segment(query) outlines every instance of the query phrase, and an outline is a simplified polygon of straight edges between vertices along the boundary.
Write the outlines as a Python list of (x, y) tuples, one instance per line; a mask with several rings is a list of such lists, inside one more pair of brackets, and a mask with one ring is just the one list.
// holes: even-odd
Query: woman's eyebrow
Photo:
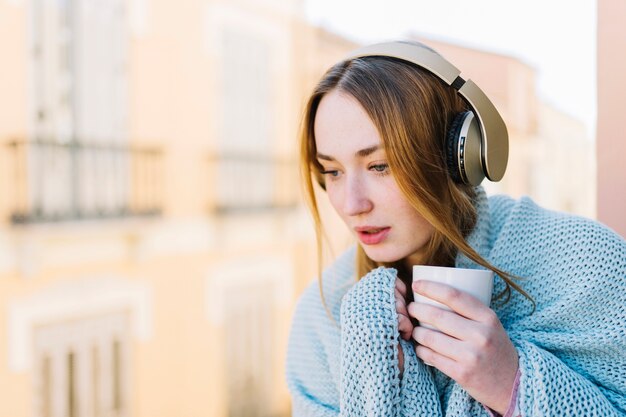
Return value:
[[(381, 149), (381, 146), (377, 144), (360, 150), (355, 153), (355, 156), (362, 158), (370, 155), (380, 149)], [(333, 161), (336, 159), (331, 156), (323, 154), (318, 152), (316, 155), (317, 159), (319, 159), (329, 161)]]
[(336, 160), (332, 157), (318, 152), (316, 155), (316, 158), (319, 159), (328, 161), (332, 161)]
[(354, 154), (358, 157), (367, 157), (381, 148), (378, 144), (359, 150)]

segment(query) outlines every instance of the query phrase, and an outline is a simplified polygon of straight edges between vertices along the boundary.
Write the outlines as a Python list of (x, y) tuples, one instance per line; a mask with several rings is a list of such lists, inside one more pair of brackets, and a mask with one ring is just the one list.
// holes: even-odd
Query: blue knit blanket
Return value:
[[(526, 198), (517, 201), (501, 196), (487, 198), (479, 186), (477, 226), (467, 240), (485, 259), (500, 268), (525, 279), (519, 283), (535, 300), (537, 307), (532, 313), (532, 303), (515, 291), (507, 304), (492, 301), (491, 307), (495, 310), (519, 354), (520, 380), (518, 400), (522, 416), (626, 416), (626, 241), (607, 228), (587, 219), (542, 209)], [(317, 281), (306, 289), (298, 302), (290, 335), (287, 358), (287, 382), (292, 396), (293, 416), (487, 416), (485, 409), (468, 395), (457, 383), (417, 358), (411, 344), (399, 338), (394, 298), (395, 269), (377, 268), (358, 281), (354, 275), (355, 252), (353, 248), (341, 256), (323, 275), (324, 297), (335, 320), (329, 318), (322, 304)], [(405, 353), (405, 371), (400, 379), (397, 346), (401, 342)], [(475, 268), (479, 267), (461, 254), (456, 263), (458, 267)], [(496, 276), (494, 295), (504, 288), (504, 282)]]

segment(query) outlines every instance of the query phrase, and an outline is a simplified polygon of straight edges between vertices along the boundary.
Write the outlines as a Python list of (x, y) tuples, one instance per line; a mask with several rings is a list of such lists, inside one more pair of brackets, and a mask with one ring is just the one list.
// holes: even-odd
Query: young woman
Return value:
[[(331, 203), (359, 243), (338, 258), (302, 296), (296, 309), (288, 347), (287, 380), (293, 399), (293, 416), (486, 416), (490, 415), (549, 416), (626, 416), (626, 242), (614, 232), (593, 221), (540, 208), (529, 199), (514, 200), (503, 196), (487, 197), (479, 184), (484, 176), (498, 180), (505, 171), (507, 154), (506, 129), (495, 108), (473, 83), (458, 76), (458, 70), (423, 44), (398, 42), (371, 46), (332, 67), (322, 78), (308, 102), (301, 140), (301, 154), (306, 187), (321, 246), (321, 223), (314, 194), (314, 180), (325, 190)], [(418, 264), (490, 269), (496, 273), (491, 307), (446, 285), (423, 281), (412, 282), (411, 267)], [(412, 301), (413, 290), (448, 306), (452, 312)], [(436, 331), (419, 326), (419, 322), (429, 323)]]

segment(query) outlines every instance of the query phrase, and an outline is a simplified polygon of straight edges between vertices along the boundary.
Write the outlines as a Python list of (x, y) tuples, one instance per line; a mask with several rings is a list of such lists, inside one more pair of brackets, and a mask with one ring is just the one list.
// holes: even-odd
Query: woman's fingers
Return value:
[(400, 294), (398, 290), (396, 288), (395, 295), (395, 301), (396, 311), (400, 314), (404, 314), (402, 315), (408, 316), (407, 306), (404, 297)]
[(408, 340), (411, 338), (411, 334), (413, 330), (413, 325), (410, 319), (406, 304), (406, 285), (397, 277), (394, 293), (395, 297), (395, 305), (398, 316), (398, 329), (401, 336), (404, 340)]
[(412, 334), (413, 328), (413, 326), (408, 317), (400, 314), (398, 316), (398, 326), (399, 332), (401, 336), (404, 340), (410, 340)]
[(413, 326), (410, 320), (408, 311), (404, 299), (396, 288), (395, 297), (395, 303), (396, 311), (398, 315), (398, 328), (402, 338), (406, 340), (410, 339)]
[(457, 366), (457, 362), (443, 355), (442, 355), (426, 346), (418, 344), (415, 348), (416, 354), (419, 358), (423, 360), (428, 366), (433, 366), (445, 374), (449, 376), (449, 373), (454, 373), (454, 370)]
[(448, 285), (438, 283), (424, 280), (419, 280), (412, 283), (412, 289), (419, 294), (441, 303), (447, 306), (458, 314), (475, 321), (483, 321), (491, 318), (491, 310), (475, 297)]
[(398, 327), (400, 335), (403, 340), (409, 341), (411, 338), (413, 329), (414, 329), (413, 325), (411, 324), (409, 319), (403, 316), (399, 316)]
[(396, 278), (395, 285), (396, 290), (398, 290), (402, 296), (402, 297), (406, 299), (407, 289), (406, 285), (400, 278)]
[(407, 307), (408, 315), (415, 318), (421, 323), (429, 324), (442, 332), (460, 340), (467, 336), (469, 329), (474, 323), (467, 319), (455, 313), (436, 307), (426, 304), (413, 302)]
[(431, 330), (424, 327), (419, 326), (414, 328), (412, 335), (413, 339), (420, 345), (424, 346), (437, 353), (455, 361), (459, 361), (459, 354), (462, 354), (464, 350), (463, 342), (457, 339), (435, 330)]

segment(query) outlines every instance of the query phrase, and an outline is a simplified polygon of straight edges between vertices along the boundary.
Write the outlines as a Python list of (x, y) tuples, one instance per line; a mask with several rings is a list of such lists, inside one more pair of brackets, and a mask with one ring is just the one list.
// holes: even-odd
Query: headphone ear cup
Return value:
[(479, 185), (485, 177), (485, 171), (481, 153), (482, 143), (482, 135), (476, 118), (470, 110), (457, 115), (452, 122), (447, 134), (446, 143), (446, 161), (451, 178), (457, 183), (462, 184), (467, 184), (475, 186)]
[(445, 145), (446, 157), (446, 162), (449, 174), (455, 183), (462, 184), (465, 182), (459, 169), (460, 162), (460, 157), (458, 149), (462, 126), (466, 118), (472, 114), (468, 111), (464, 112), (458, 113), (454, 118), (447, 132)]

